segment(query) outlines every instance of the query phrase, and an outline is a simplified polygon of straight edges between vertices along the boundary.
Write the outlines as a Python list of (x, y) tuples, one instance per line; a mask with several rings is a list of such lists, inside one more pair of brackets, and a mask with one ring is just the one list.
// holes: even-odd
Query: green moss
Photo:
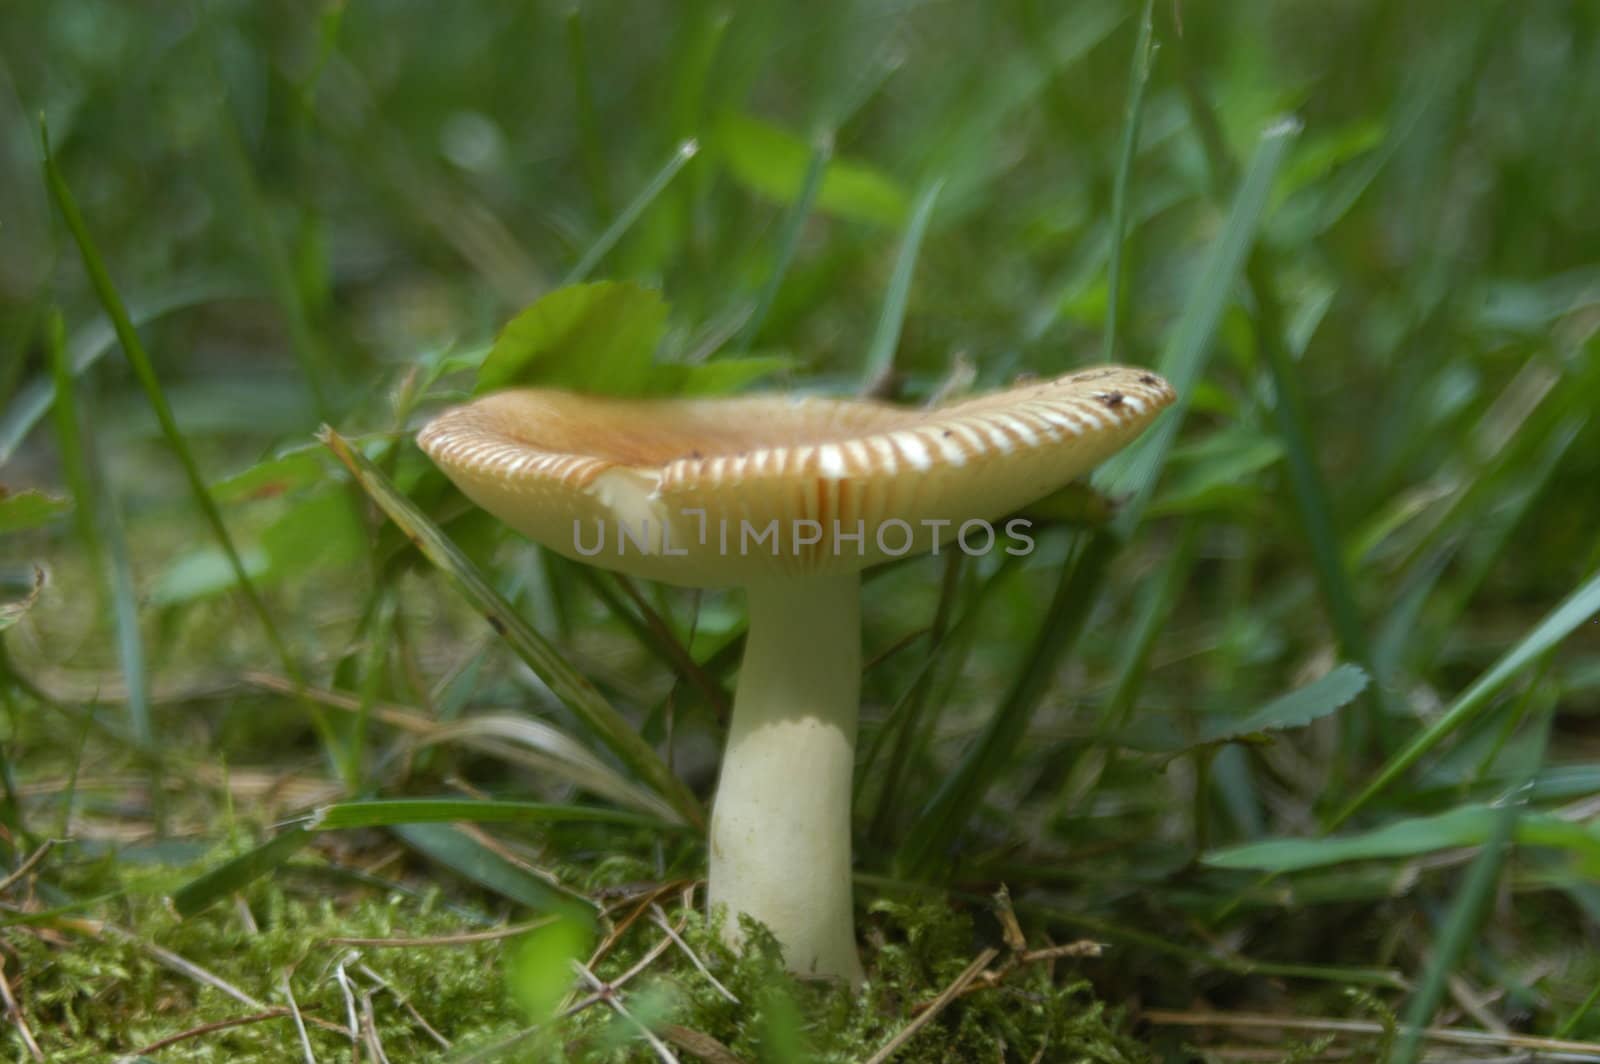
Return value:
[[(528, 984), (550, 976), (569, 983), (567, 952), (587, 955), (588, 941), (555, 950), (532, 935), (467, 945), (349, 946), (330, 939), (441, 936), (474, 929), (434, 891), (419, 898), (363, 892), (318, 897), (323, 881), (292, 875), (251, 887), (248, 913), (223, 904), (183, 921), (164, 904), (161, 893), (180, 877), (171, 869), (143, 873), (99, 859), (77, 865), (68, 878), (76, 891), (122, 890), (94, 920), (6, 930), (7, 967), (33, 1033), (52, 1061), (89, 1061), (127, 1053), (201, 1025), (256, 1015), (263, 1011), (162, 961), (159, 950), (190, 960), (267, 1008), (282, 1008), (285, 972), (319, 1059), (338, 1059), (350, 1051), (347, 1038), (314, 1022), (345, 1023), (348, 1006), (341, 973), (362, 1012), (365, 997), (390, 1060), (438, 1060), (444, 1052), (404, 1007), (406, 1001), (460, 1053), (495, 1046), (533, 1025)], [(965, 967), (979, 948), (970, 917), (935, 902), (881, 902), (869, 912), (868, 984), (862, 993), (795, 979), (783, 970), (777, 946), (761, 926), (745, 923), (747, 949), (737, 954), (722, 943), (718, 925), (698, 910), (668, 910), (684, 941), (737, 1002), (729, 999), (676, 945), (660, 954), (617, 992), (632, 1016), (655, 1027), (674, 1024), (715, 1038), (745, 1061), (856, 1061), (873, 1053)], [(1059, 1058), (1114, 1064), (1150, 1060), (1081, 978), (1052, 978), (1043, 966), (1017, 968), (1000, 986), (978, 990), (954, 1002), (905, 1045), (895, 1060), (908, 1062)], [(635, 1060), (648, 1053), (637, 1029), (601, 1001), (554, 1022), (509, 1049), (503, 1059)], [(160, 1051), (162, 1061), (268, 1061), (299, 1057), (298, 1037), (290, 1018), (279, 1017), (188, 1038)], [(647, 919), (635, 921), (594, 969), (602, 981), (618, 980), (662, 940), (662, 931)], [(597, 863), (592, 877), (612, 885), (622, 873), (640, 871), (617, 858)], [(26, 1053), (13, 1027), (3, 1042), (14, 1058)], [(563, 1008), (589, 995), (580, 984), (568, 992)]]
[[(663, 1020), (715, 1037), (743, 1060), (850, 1062), (867, 1058), (913, 1018), (915, 1007), (929, 1001), (968, 965), (977, 950), (971, 918), (938, 903), (877, 903), (872, 908), (873, 937), (883, 944), (867, 951), (868, 983), (859, 995), (837, 987), (794, 979), (783, 970), (776, 945), (762, 927), (745, 922), (747, 948), (738, 956), (721, 942), (716, 923), (691, 910), (676, 915), (686, 924), (681, 936), (739, 1002), (731, 1002), (676, 948), (661, 956), (627, 993), (662, 1003)], [(955, 1001), (913, 1037), (895, 1057), (897, 1061), (1031, 1060), (1043, 1050), (1043, 1059), (1079, 1060), (1093, 1064), (1132, 1064), (1153, 1059), (1120, 1029), (1120, 1017), (1096, 1000), (1086, 980), (1055, 978), (1041, 965), (1016, 969), (1000, 986), (976, 991)], [(571, 1059), (630, 1061), (638, 1043), (615, 1046), (616, 1022), (609, 1010), (593, 1008), (569, 1019), (563, 1034)], [(604, 979), (628, 970), (658, 939), (659, 930), (630, 936), (600, 970)]]
[[(398, 948), (353, 948), (329, 943), (329, 938), (411, 936), (460, 933), (462, 918), (409, 898), (366, 898), (350, 901), (292, 897), (273, 886), (252, 891), (253, 932), (238, 911), (221, 906), (184, 922), (152, 896), (119, 902), (108, 927), (92, 935), (90, 921), (80, 931), (12, 928), (3, 933), (14, 961), (8, 965), (32, 1031), (52, 1061), (104, 1060), (107, 1054), (126, 1053), (199, 1025), (254, 1015), (262, 1011), (165, 964), (156, 951), (167, 951), (204, 967), (209, 973), (271, 1009), (286, 1005), (280, 982), (286, 972), (297, 1004), (307, 1018), (343, 1022), (346, 1006), (336, 973), (341, 964), (358, 997), (368, 993), (386, 1051), (395, 1060), (426, 1059), (439, 1048), (399, 1003), (406, 999), (444, 1036), (454, 1038), (516, 1018), (494, 974), (499, 945)], [(285, 1060), (301, 1055), (292, 1021), (278, 1018), (184, 1040), (160, 1052), (162, 1061)], [(312, 1024), (308, 1035), (321, 1060), (349, 1052), (346, 1038)], [(4, 1041), (14, 1056), (24, 1052), (18, 1033), (9, 1028)]]

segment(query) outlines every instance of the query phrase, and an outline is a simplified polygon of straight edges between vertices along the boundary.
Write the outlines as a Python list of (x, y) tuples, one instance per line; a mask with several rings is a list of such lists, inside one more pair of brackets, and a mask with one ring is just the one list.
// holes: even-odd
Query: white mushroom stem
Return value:
[(710, 826), (709, 906), (727, 906), (725, 933), (732, 942), (739, 938), (737, 914), (748, 914), (773, 931), (791, 971), (860, 983), (863, 977), (854, 938), (851, 869), (851, 798), (860, 678), (859, 576), (852, 574), (778, 580), (749, 588), (749, 627), (744, 657), (737, 683), (730, 730)]

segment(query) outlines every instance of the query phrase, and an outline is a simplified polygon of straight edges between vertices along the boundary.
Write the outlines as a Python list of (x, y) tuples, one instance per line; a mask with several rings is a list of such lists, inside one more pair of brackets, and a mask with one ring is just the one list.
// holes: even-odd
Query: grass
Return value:
[[(335, 4), (305, 11), (221, 3), (154, 11), (92, 1), (21, 5), (0, 22), (0, 972), (9, 1060), (551, 1059), (1148, 1061), (1600, 1059), (1600, 461), (1600, 247), (1590, 191), (1600, 167), (1600, 20), (1583, 4), (1186, 4), (796, 5), (454, 9)], [(729, 954), (697, 905), (701, 836), (744, 628), (740, 597), (618, 582), (537, 552), (472, 509), (409, 443), (430, 412), (507, 379), (652, 394), (778, 388), (924, 401), (1107, 357), (1166, 372), (1183, 401), (1124, 458), (1041, 508), (1035, 555), (886, 565), (867, 579), (856, 882), (870, 990), (859, 999), (783, 976), (768, 949)]]

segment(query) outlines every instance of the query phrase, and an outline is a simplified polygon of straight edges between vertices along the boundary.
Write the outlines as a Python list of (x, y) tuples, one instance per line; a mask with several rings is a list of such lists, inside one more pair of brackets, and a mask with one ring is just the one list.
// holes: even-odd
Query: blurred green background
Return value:
[[(587, 822), (576, 811), (616, 806), (672, 818), (672, 800), (538, 664), (494, 636), (446, 578), (478, 573), (650, 740), (693, 801), (709, 798), (743, 614), (740, 597), (633, 586), (544, 555), (471, 512), (408, 442), (428, 413), (464, 396), (503, 323), (561, 285), (600, 281), (592, 329), (638, 334), (603, 365), (582, 342), (528, 352), (523, 382), (643, 380), (658, 390), (780, 388), (924, 400), (1110, 360), (1161, 368), (1186, 401), (1135, 454), (1040, 512), (1050, 525), (1025, 565), (920, 559), (869, 580), (856, 843), (867, 953), (881, 986), (855, 1006), (739, 968), (761, 1005), (719, 1006), (684, 958), (636, 1001), (651, 1023), (708, 1031), (743, 1059), (862, 1059), (999, 935), (987, 896), (1005, 882), (1033, 944), (1091, 936), (1113, 949), (962, 1000), (896, 1059), (991, 1059), (1001, 1026), (1014, 1060), (1052, 1044), (1093, 1060), (1190, 1059), (1314, 1040), (1321, 1029), (1240, 1031), (1227, 1014), (1349, 1018), (1373, 1027), (1303, 1051), (1418, 1059), (1393, 1017), (1484, 1031), (1484, 1058), (1528, 1039), (1600, 1039), (1600, 729), (1600, 340), (1600, 7), (1591, 2), (887, 3), (759, 4), (128, 3), (12, 1), (0, 19), (0, 570), (4, 783), (0, 879), (58, 840), (0, 893), (0, 958), (24, 1019), (4, 1036), (14, 1059), (93, 1059), (287, 1002), (280, 976), (331, 1025), (346, 1015), (331, 937), (437, 933), (506, 923), (630, 885), (703, 875), (694, 834)], [(535, 1021), (536, 942), (502, 955), (499, 945), (371, 951), (366, 962), (458, 1046), (447, 1052), (388, 998), (368, 1026), (395, 1059), (464, 1053)], [(568, 810), (555, 823), (378, 825), (291, 839), (236, 879), (180, 891), (323, 802), (408, 796), (534, 799)], [(331, 424), (464, 552), (444, 573), (413, 550), (312, 433)], [(160, 1059), (286, 1059), (301, 1051), (294, 1027), (275, 1020), (182, 1041)], [(636, 1031), (591, 1008), (570, 1022), (576, 1059), (649, 1053)], [(154, 371), (144, 382), (116, 340), (85, 260), (101, 259)], [(42, 127), (89, 242), (76, 241), (40, 167)], [(236, 571), (185, 474), (189, 461), (236, 550)], [(248, 1001), (164, 964), (160, 949), (214, 971)], [(313, 1024), (305, 1045), (333, 1057), (349, 1038)]]

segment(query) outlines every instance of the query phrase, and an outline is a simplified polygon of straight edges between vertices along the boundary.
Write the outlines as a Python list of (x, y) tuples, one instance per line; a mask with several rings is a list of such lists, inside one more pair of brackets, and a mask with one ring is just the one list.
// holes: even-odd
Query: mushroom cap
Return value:
[(420, 431), (418, 444), (471, 500), (526, 536), (570, 558), (637, 576), (695, 587), (745, 585), (814, 573), (844, 573), (931, 548), (961, 534), (962, 548), (976, 553), (994, 547), (988, 524), (1058, 489), (1130, 443), (1176, 396), (1166, 381), (1144, 369), (1104, 365), (926, 410), (871, 401), (773, 395), (711, 399), (618, 399), (551, 390), (514, 390), (491, 394), (441, 413)]

